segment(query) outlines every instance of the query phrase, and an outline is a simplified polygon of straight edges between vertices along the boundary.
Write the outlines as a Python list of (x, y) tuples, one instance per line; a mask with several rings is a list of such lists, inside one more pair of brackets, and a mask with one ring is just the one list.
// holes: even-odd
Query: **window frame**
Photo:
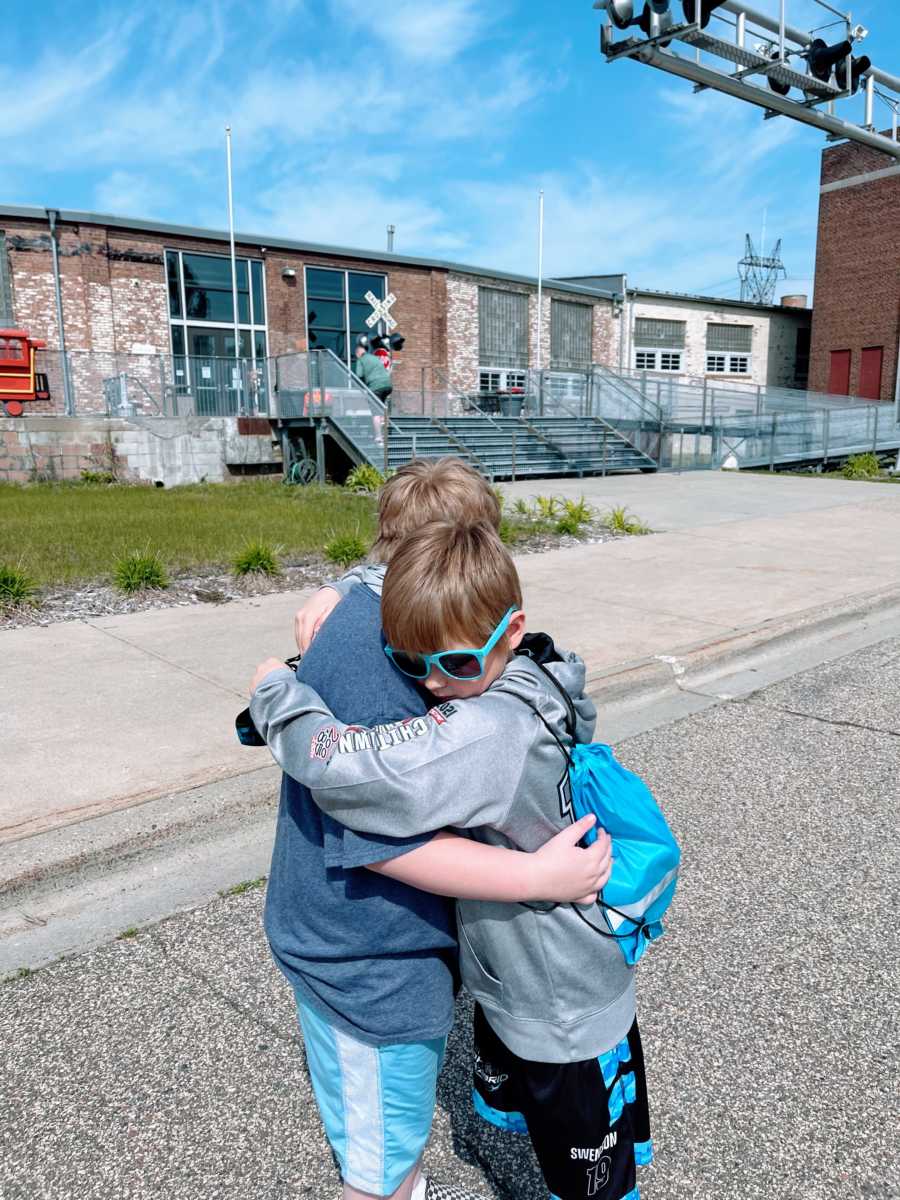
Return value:
[(683, 370), (682, 362), (685, 351), (659, 347), (634, 347), (634, 369), (638, 371), (648, 371), (669, 374), (680, 374)]
[[(560, 299), (556, 297), (551, 297), (550, 314), (550, 366), (552, 370), (577, 371), (588, 371), (591, 365), (593, 356), (594, 304)], [(583, 320), (583, 313), (587, 312), (587, 321), (586, 352), (582, 358), (565, 357), (560, 351), (564, 348), (579, 349), (571, 345), (566, 348), (558, 343), (563, 341), (564, 310), (579, 310), (579, 320)], [(575, 329), (573, 324), (568, 333), (582, 336), (584, 331)], [(569, 338), (574, 341), (574, 337)]]
[[(234, 321), (215, 321), (187, 316), (186, 293), (183, 258), (184, 254), (220, 259), (230, 263), (230, 255), (216, 255), (173, 247), (164, 247), (165, 284), (167, 295), (170, 352), (173, 358), (184, 358), (188, 364), (193, 356), (186, 351), (189, 345), (188, 328), (199, 326), (211, 329), (222, 329), (233, 332), (235, 327)], [(250, 347), (250, 353), (239, 357), (257, 362), (256, 346), (257, 335), (262, 334), (264, 346), (268, 357), (268, 331), (266, 318), (268, 311), (265, 260), (238, 255), (235, 261), (246, 263), (247, 267), (249, 322), (238, 320), (238, 330), (246, 339)], [(177, 259), (178, 294), (180, 315), (174, 317), (171, 313), (169, 268), (170, 254)], [(261, 298), (263, 305), (263, 322), (256, 321), (253, 291), (253, 263), (260, 263)], [(173, 331), (176, 327), (181, 328), (185, 349), (183, 354), (176, 352)]]
[[(530, 294), (526, 291), (520, 291), (509, 288), (498, 287), (485, 284), (478, 286), (478, 350), (479, 366), (483, 366), (487, 369), (505, 371), (528, 371), (531, 348), (531, 317)], [(524, 309), (524, 314), (521, 328), (517, 333), (524, 331), (524, 349), (503, 350), (498, 346), (484, 346), (490, 340), (483, 337), (485, 324), (489, 319), (485, 309), (484, 301), (485, 293), (499, 294), (508, 297), (514, 297), (518, 306)], [(499, 363), (497, 360), (502, 357), (519, 361)]]
[[(383, 283), (383, 298), (390, 294), (389, 273), (375, 270), (364, 270), (336, 267), (305, 262), (303, 269), (304, 299), (304, 324), (307, 349), (310, 350), (309, 309), (310, 294), (308, 280), (310, 271), (328, 272), (343, 276), (343, 301), (338, 301), (331, 297), (312, 297), (342, 304), (344, 312), (344, 327), (342, 331), (346, 340), (346, 353), (343, 361), (350, 370), (353, 365), (353, 341), (354, 335), (350, 321), (350, 305), (364, 302), (350, 299), (350, 288), (349, 279), (350, 275), (368, 276), (381, 279)], [(337, 330), (330, 326), (324, 326), (323, 331), (332, 332)]]

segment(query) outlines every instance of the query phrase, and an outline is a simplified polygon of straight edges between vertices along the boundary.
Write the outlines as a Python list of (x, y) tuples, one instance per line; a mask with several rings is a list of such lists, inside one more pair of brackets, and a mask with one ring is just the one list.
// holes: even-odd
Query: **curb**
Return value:
[(669, 654), (648, 656), (599, 672), (588, 672), (585, 689), (592, 699), (603, 705), (632, 708), (709, 685), (724, 677), (755, 668), (775, 655), (792, 653), (850, 630), (868, 618), (888, 618), (894, 615), (900, 620), (900, 586), (893, 586), (765, 622), (760, 625), (740, 628), (715, 640), (686, 644)]

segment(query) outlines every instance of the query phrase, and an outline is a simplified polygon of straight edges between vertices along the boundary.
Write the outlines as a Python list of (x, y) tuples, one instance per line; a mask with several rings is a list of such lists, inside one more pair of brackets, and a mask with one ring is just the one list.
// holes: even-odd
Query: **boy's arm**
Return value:
[(607, 881), (611, 868), (611, 842), (604, 830), (589, 848), (583, 850), (577, 844), (597, 821), (592, 813), (558, 833), (536, 852), (528, 853), (485, 844), (442, 831), (425, 844), (389, 860), (369, 865), (369, 869), (427, 892), (463, 899), (509, 902), (535, 902), (539, 901), (592, 903)]
[(518, 788), (528, 748), (537, 733), (537, 718), (524, 704), (491, 691), (472, 699), (442, 703), (423, 716), (370, 729), (338, 722), (317, 693), (272, 659), (258, 668), (250, 708), (254, 723), (284, 771), (309, 788), (318, 807), (350, 829), (404, 837), (448, 827), (501, 826)]

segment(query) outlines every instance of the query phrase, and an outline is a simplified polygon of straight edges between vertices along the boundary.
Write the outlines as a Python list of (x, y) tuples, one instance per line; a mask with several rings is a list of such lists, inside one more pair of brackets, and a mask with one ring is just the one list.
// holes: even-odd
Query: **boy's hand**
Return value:
[(594, 844), (584, 850), (577, 844), (596, 823), (596, 817), (591, 814), (582, 818), (553, 837), (533, 855), (535, 871), (533, 900), (588, 904), (593, 903), (608, 879), (612, 868), (611, 843), (609, 835), (601, 829)]
[(259, 685), (268, 674), (277, 669), (290, 670), (286, 665), (284, 661), (278, 658), (270, 657), (263, 661), (257, 668), (252, 680), (250, 687), (250, 695), (252, 696)]
[(331, 587), (326, 586), (321, 588), (296, 612), (294, 620), (294, 633), (297, 646), (301, 653), (305, 654), (323, 622), (325, 621), (341, 598), (340, 594)]

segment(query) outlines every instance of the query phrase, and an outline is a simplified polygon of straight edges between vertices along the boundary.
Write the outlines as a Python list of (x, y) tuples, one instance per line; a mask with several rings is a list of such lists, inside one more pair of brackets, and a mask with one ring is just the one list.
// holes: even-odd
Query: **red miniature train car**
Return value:
[(16, 329), (0, 329), (0, 401), (7, 416), (16, 417), (23, 415), (23, 402), (49, 398), (50, 394), (46, 375), (35, 371), (35, 350), (46, 348), (46, 342), (33, 338), (25, 331)]

